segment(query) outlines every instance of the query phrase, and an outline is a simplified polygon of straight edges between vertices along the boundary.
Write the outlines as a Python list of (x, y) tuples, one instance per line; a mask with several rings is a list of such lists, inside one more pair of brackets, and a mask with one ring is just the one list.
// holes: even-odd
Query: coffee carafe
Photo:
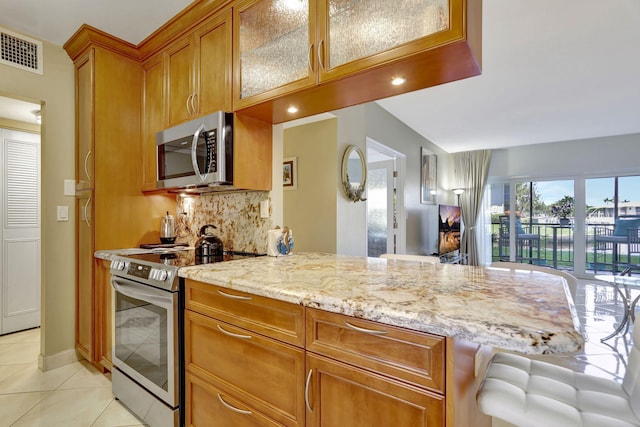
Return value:
[(168, 210), (165, 216), (161, 219), (160, 235), (160, 239), (161, 243), (166, 244), (171, 244), (175, 242), (176, 238), (175, 223), (174, 216), (169, 214)]

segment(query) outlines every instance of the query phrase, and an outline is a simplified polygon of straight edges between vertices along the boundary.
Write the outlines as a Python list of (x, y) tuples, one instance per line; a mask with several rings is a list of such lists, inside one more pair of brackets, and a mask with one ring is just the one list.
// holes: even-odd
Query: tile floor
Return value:
[[(612, 286), (601, 281), (585, 280), (579, 280), (575, 301), (576, 308), (580, 319), (583, 334), (586, 340), (584, 351), (576, 354), (547, 355), (538, 357), (575, 370), (621, 382), (625, 372), (626, 364), (632, 343), (630, 330), (623, 334), (617, 335), (603, 343), (600, 340), (613, 332), (623, 317), (623, 310), (620, 296), (615, 293)], [(635, 297), (639, 291), (635, 290), (631, 293)]]
[(0, 337), (0, 427), (10, 426), (33, 427), (95, 427), (142, 426), (139, 420), (131, 414), (112, 396), (110, 379), (86, 362), (78, 362), (45, 372), (40, 371), (37, 365), (40, 337), (40, 329), (33, 329)]
[[(141, 426), (140, 422), (112, 397), (110, 380), (86, 362), (79, 362), (42, 373), (36, 365), (39, 351), (40, 329), (35, 329), (0, 337), (0, 427), (8, 426), (93, 427)], [(599, 340), (610, 333), (621, 318), (621, 305), (611, 286), (600, 282), (580, 280), (575, 302), (587, 342), (584, 351), (577, 354), (565, 355), (538, 356), (579, 371), (619, 381), (623, 378), (631, 340), (629, 333), (609, 339), (605, 345)]]

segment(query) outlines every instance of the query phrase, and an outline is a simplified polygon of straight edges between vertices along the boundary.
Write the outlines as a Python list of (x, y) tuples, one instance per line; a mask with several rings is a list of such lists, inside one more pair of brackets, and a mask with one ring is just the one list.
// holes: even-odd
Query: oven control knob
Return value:
[(166, 280), (168, 275), (166, 271), (162, 270), (152, 269), (150, 275), (151, 279), (159, 281), (163, 281)]
[(112, 269), (117, 271), (121, 271), (125, 269), (125, 262), (121, 260), (113, 260), (112, 263), (111, 267)]

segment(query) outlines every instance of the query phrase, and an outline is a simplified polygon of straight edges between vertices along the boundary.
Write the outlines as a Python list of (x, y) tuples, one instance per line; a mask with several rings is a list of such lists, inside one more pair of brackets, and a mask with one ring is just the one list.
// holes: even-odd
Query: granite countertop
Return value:
[(566, 281), (561, 277), (541, 272), (444, 264), (423, 264), (412, 262), (317, 253), (297, 253), (286, 257), (264, 257), (180, 268), (178, 276), (297, 304), (439, 335), (453, 337), (517, 352), (531, 354), (574, 352), (582, 349), (584, 341), (573, 302), (569, 299)]

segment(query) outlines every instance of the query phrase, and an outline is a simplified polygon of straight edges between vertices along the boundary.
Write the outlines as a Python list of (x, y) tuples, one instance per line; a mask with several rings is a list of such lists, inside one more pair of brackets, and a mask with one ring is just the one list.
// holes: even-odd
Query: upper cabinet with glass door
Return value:
[[(247, 0), (235, 7), (234, 33), (235, 41), (234, 109), (241, 109), (307, 88), (367, 73), (366, 77), (349, 82), (326, 93), (315, 93), (307, 101), (323, 103), (317, 99), (325, 95), (340, 98), (348, 97), (347, 105), (392, 95), (383, 85), (395, 73), (413, 80), (403, 91), (409, 91), (479, 74), (479, 58), (474, 58), (474, 54), (479, 53), (480, 0), (405, 0), (396, 2), (385, 0)], [(473, 42), (479, 52), (470, 52), (468, 33), (473, 33)], [(374, 92), (354, 99), (353, 91)], [(385, 70), (371, 76), (370, 70)], [(473, 19), (466, 18), (472, 12)], [(336, 103), (333, 107), (345, 107)]]
[(235, 51), (234, 104), (235, 109), (285, 93), (314, 85), (316, 81), (314, 69), (314, 55), (313, 50), (315, 35), (314, 12), (315, 0), (246, 0), (235, 7), (234, 46)]
[(320, 82), (362, 70), (461, 38), (462, 18), (459, 0), (404, 0), (400, 1), (378, 0), (325, 0), (318, 3), (318, 23), (319, 39), (317, 45), (319, 64), (319, 78)]

